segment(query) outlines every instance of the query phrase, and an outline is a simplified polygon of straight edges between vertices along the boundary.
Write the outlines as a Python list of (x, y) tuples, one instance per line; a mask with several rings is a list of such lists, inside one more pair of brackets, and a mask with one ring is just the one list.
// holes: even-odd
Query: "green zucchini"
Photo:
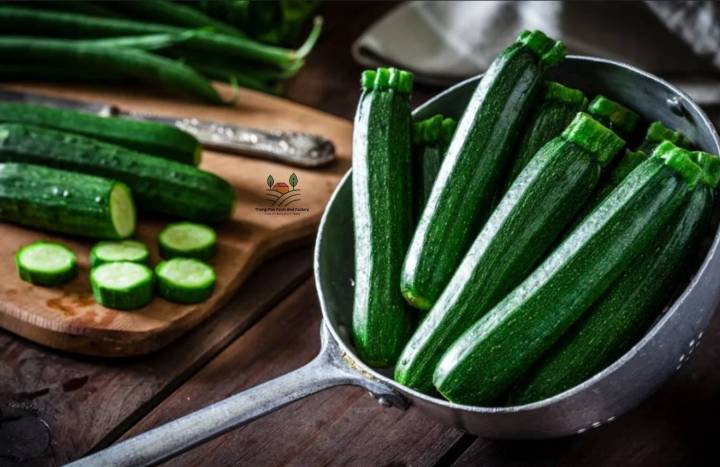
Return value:
[(657, 120), (649, 125), (646, 135), (644, 139), (635, 151), (626, 151), (625, 155), (620, 159), (609, 175), (603, 190), (598, 199), (602, 198), (621, 182), (635, 167), (648, 158), (659, 145), (664, 141), (669, 141), (682, 148), (688, 149), (692, 148), (692, 142), (687, 139), (682, 133), (669, 129)]
[(413, 160), (415, 167), (415, 200), (414, 204), (418, 215), (426, 203), (451, 139), (456, 127), (457, 123), (453, 118), (445, 118), (440, 114), (421, 121), (413, 123)]
[(144, 154), (82, 136), (39, 127), (16, 124), (0, 124), (0, 162), (23, 162), (51, 166), (115, 179), (128, 184), (139, 207), (150, 210), (200, 222), (216, 222), (228, 219), (232, 214), (235, 197), (234, 189), (223, 179), (215, 175), (181, 163)]
[(122, 261), (106, 263), (92, 269), (90, 275), (90, 280), (94, 297), (97, 303), (108, 308), (123, 310), (131, 310), (143, 307), (152, 301), (154, 295), (153, 291), (154, 287), (153, 273), (147, 266), (132, 262)]
[(615, 101), (609, 99), (601, 95), (597, 95), (591, 102), (588, 107), (589, 114), (622, 137), (628, 139), (638, 125), (640, 118), (638, 114), (625, 106)]
[(0, 163), (0, 220), (51, 231), (95, 238), (119, 239), (131, 236), (135, 232), (136, 219), (135, 208), (130, 191), (125, 184), (104, 178), (29, 164), (15, 163)]
[(149, 264), (150, 258), (148, 247), (144, 243), (134, 240), (125, 240), (121, 241), (103, 241), (96, 244), (90, 251), (90, 261), (91, 267), (96, 267), (103, 264), (111, 262), (128, 261), (146, 265)]
[(153, 122), (146, 122), (114, 117), (102, 117), (86, 113), (63, 109), (35, 105), (0, 102), (0, 123), (19, 123), (45, 127), (77, 134), (104, 141), (145, 153), (198, 166), (201, 156), (201, 146), (193, 136), (177, 128)]
[(35, 285), (51, 287), (65, 284), (77, 276), (78, 270), (76, 256), (74, 252), (60, 243), (43, 241), (36, 241), (19, 249), (15, 257), (16, 266), (21, 279)]
[(401, 289), (406, 300), (416, 308), (426, 310), (431, 307), (447, 284), (491, 210), (501, 173), (508, 162), (515, 137), (542, 89), (544, 71), (564, 57), (564, 44), (551, 40), (539, 31), (520, 33), (517, 41), (501, 52), (484, 75), (460, 119), (428, 201), (422, 213), (403, 266)]
[(207, 261), (213, 257), (217, 249), (217, 243), (216, 234), (214, 230), (208, 226), (200, 224), (186, 222), (169, 224), (161, 230), (158, 236), (158, 241), (160, 256), (167, 259), (175, 257), (180, 257), (195, 258), (200, 260)]
[(355, 118), (353, 137), (353, 207), (355, 250), (355, 284), (352, 328), (355, 346), (361, 358), (370, 365), (381, 367), (392, 365), (410, 336), (411, 314), (398, 288), (402, 263), (412, 232), (411, 137), (409, 97), (412, 87), (412, 74), (396, 69), (379, 68), (375, 71), (365, 71), (362, 76), (362, 93)]
[(703, 170), (686, 154), (674, 154), (669, 158), (653, 157), (642, 164), (634, 171), (519, 285), (457, 339), (442, 357), (434, 373), (433, 382), (438, 391), (450, 401), (475, 405), (492, 404), (555, 343), (568, 328), (581, 317), (627, 267), (668, 225), (671, 219), (685, 202), (702, 176)]
[(159, 295), (169, 301), (186, 304), (200, 303), (208, 299), (212, 294), (216, 280), (216, 276), (212, 267), (201, 261), (190, 258), (174, 258), (167, 261), (162, 261), (156, 266), (157, 287)]
[[(713, 202), (713, 192), (719, 179), (717, 173), (709, 174), (710, 180), (698, 184), (680, 214), (640, 257), (615, 282), (602, 298), (558, 343), (514, 388), (509, 397), (509, 404), (519, 405), (545, 399), (577, 385), (589, 378), (614, 361), (638, 339), (667, 302), (684, 275), (686, 266), (706, 225)], [(704, 153), (702, 157), (712, 158), (717, 166), (720, 161), (717, 157)], [(673, 151), (678, 149), (666, 144), (661, 151)]]
[(521, 171), (533, 157), (541, 147), (554, 138), (560, 135), (578, 113), (587, 107), (588, 101), (582, 91), (566, 87), (559, 83), (548, 81), (545, 85), (544, 95), (542, 103), (534, 112), (523, 129), (522, 134), (508, 180), (507, 186), (509, 187)]
[(414, 334), (401, 355), (395, 370), (395, 379), (406, 386), (425, 392), (431, 392), (433, 372), (441, 356), (460, 335), (521, 281), (572, 220), (579, 209), (592, 193), (600, 178), (601, 170), (625, 144), (623, 140), (583, 112), (578, 115), (560, 136), (553, 139), (541, 148), (526, 166), (500, 202), (474, 242), (445, 290)]

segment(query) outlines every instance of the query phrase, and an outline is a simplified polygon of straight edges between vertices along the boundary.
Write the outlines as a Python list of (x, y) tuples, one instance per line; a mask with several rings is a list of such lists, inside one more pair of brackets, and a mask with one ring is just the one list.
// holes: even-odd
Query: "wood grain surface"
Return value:
[[(191, 305), (176, 304), (157, 298), (142, 309), (130, 312), (111, 310), (94, 302), (88, 279), (88, 256), (92, 241), (55, 235), (7, 224), (0, 224), (0, 258), (5, 258), (0, 264), (0, 326), (29, 339), (57, 349), (91, 355), (118, 357), (143, 354), (164, 346), (205, 319), (229, 298), (252, 269), (264, 259), (288, 243), (310, 238), (315, 230), (325, 205), (336, 184), (349, 167), (351, 126), (347, 121), (282, 99), (244, 90), (240, 91), (237, 104), (228, 107), (210, 106), (128, 92), (127, 88), (117, 89), (38, 85), (16, 85), (6, 87), (116, 105), (123, 109), (169, 116), (189, 117), (240, 124), (265, 129), (280, 128), (321, 134), (335, 143), (339, 159), (326, 168), (310, 170), (291, 167), (263, 160), (204, 151), (201, 168), (216, 173), (230, 182), (237, 192), (236, 210), (231, 220), (218, 226), (218, 253), (213, 263), (218, 279), (214, 295), (203, 303)], [(64, 287), (52, 288), (37, 287), (20, 280), (15, 270), (13, 255), (21, 246), (38, 239), (50, 239), (64, 242), (77, 252), (81, 274)], [(269, 174), (277, 181), (287, 181), (292, 173), (297, 174), (300, 199), (289, 208), (275, 207), (266, 198), (266, 180)], [(155, 237), (168, 219), (141, 217), (136, 237), (151, 246), (154, 264), (158, 260)], [(233, 91), (222, 85), (223, 94), (229, 96)]]
[[(209, 442), (203, 449), (191, 451), (171, 461), (169, 465), (297, 466), (344, 465), (379, 465), (388, 464), (422, 466), (433, 466), (440, 455), (458, 439), (462, 433), (426, 418), (416, 410), (384, 409), (361, 388), (344, 387), (330, 389), (302, 400)], [(223, 351), (194, 377), (175, 392), (174, 397), (160, 404), (124, 437), (135, 435), (190, 412), (193, 407), (204, 406), (297, 368), (308, 362), (319, 350), (320, 311), (313, 281), (308, 280), (264, 319)], [(225, 377), (228, 367), (236, 372), (234, 379)], [(340, 453), (337, 446), (345, 446)]]
[[(250, 277), (233, 299), (217, 313), (173, 344), (142, 358), (112, 360), (71, 355), (36, 345), (7, 333), (0, 334), (0, 446), (26, 438), (14, 432), (3, 433), (3, 408), (11, 407), (25, 410), (30, 419), (36, 418), (49, 426), (52, 444), (46, 452), (52, 454), (54, 463), (63, 464), (91, 450), (108, 445), (129, 428), (149, 410), (169, 395), (183, 382), (204, 366), (215, 355), (251, 326), (272, 307), (309, 276), (311, 269), (311, 249), (304, 248), (291, 253), (283, 253), (282, 260), (268, 262)], [(257, 358), (263, 357), (248, 348), (247, 353)], [(31, 432), (27, 437), (34, 439), (43, 433)], [(227, 375), (233, 379), (237, 372), (228, 369)], [(4, 464), (0, 450), (0, 465)]]

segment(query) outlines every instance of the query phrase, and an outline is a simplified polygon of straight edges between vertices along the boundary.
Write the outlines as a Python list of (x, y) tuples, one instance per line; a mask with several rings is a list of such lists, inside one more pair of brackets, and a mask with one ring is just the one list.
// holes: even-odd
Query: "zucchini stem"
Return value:
[(600, 165), (606, 166), (625, 144), (623, 139), (584, 112), (579, 112), (574, 119), (562, 134), (563, 138), (578, 145), (586, 150), (594, 156)]

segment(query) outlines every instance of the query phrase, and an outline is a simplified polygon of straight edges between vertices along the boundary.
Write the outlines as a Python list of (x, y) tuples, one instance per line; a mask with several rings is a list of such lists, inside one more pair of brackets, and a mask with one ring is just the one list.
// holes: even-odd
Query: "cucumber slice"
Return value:
[(153, 297), (153, 271), (144, 265), (126, 261), (108, 263), (98, 266), (91, 271), (90, 280), (95, 300), (100, 304), (106, 307), (123, 310), (130, 310), (139, 308), (149, 303)]
[(110, 214), (112, 223), (117, 233), (119, 238), (125, 238), (132, 235), (135, 229), (136, 221), (136, 214), (135, 207), (130, 190), (124, 183), (116, 183), (113, 188), (110, 194)]
[(216, 280), (216, 276), (212, 267), (205, 263), (196, 259), (188, 258), (174, 258), (158, 264), (155, 271), (158, 281), (158, 294), (169, 301), (180, 303), (197, 303), (207, 300), (212, 294)]
[(106, 263), (123, 261), (127, 261), (147, 265), (150, 257), (148, 248), (144, 243), (133, 240), (125, 240), (123, 241), (103, 241), (96, 244), (91, 250), (90, 255), (91, 266), (96, 267)]
[(36, 285), (45, 286), (55, 286), (63, 284), (73, 279), (78, 273), (76, 256), (74, 252), (60, 243), (41, 241), (36, 241), (19, 249), (16, 255), (16, 266), (21, 279)]
[(158, 236), (159, 250), (162, 257), (167, 259), (178, 257), (195, 258), (201, 260), (206, 261), (213, 257), (217, 249), (216, 234), (214, 230), (206, 225), (188, 222), (181, 222), (167, 225)]

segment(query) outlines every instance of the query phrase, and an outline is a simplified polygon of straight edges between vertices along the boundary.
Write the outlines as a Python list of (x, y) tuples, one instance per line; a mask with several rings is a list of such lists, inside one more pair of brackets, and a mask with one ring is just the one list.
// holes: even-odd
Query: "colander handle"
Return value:
[(141, 466), (152, 465), (162, 462), (233, 429), (309, 395), (331, 387), (343, 385), (357, 385), (366, 388), (384, 405), (404, 406), (404, 399), (391, 388), (383, 383), (365, 376), (348, 361), (324, 324), (321, 324), (321, 349), (317, 357), (301, 368), (259, 385), (168, 423), (69, 464), (74, 467), (101, 466)]

